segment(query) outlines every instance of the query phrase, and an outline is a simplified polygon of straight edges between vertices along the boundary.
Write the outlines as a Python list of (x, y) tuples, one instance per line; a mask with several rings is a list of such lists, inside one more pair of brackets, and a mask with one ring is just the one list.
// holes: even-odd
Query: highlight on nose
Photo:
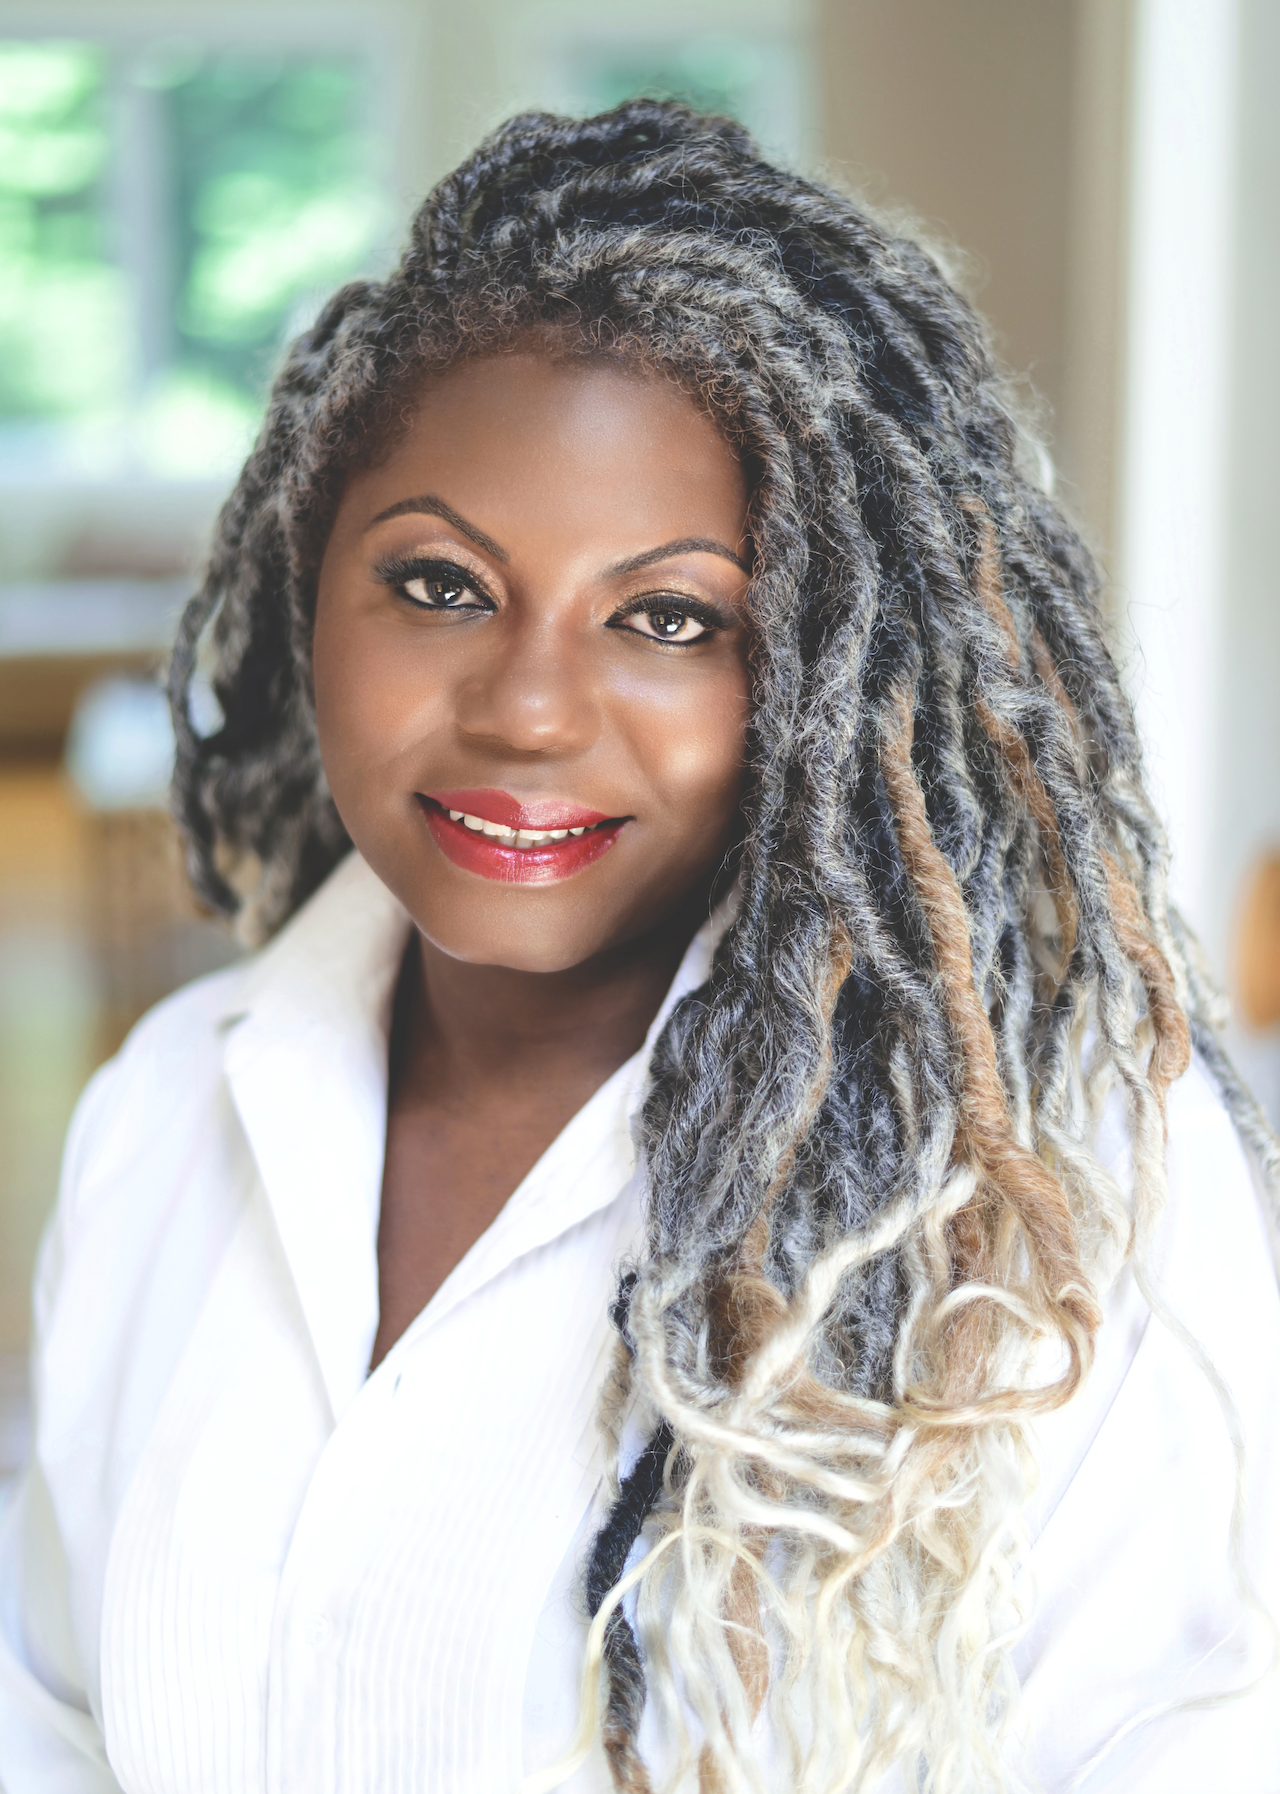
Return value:
[(543, 752), (584, 746), (595, 731), (597, 712), (589, 670), (582, 666), (582, 658), (567, 642), (546, 640), (547, 631), (512, 629), (512, 639), (486, 654), (484, 663), (463, 680), (457, 694), (456, 715), (459, 732), (472, 737), (485, 737), (521, 752)]

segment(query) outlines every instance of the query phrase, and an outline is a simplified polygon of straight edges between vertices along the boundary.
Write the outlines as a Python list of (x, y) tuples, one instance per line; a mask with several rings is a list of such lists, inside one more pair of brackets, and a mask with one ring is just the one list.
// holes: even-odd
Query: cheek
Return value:
[(715, 842), (735, 816), (742, 791), (750, 694), (745, 669), (731, 665), (686, 686), (667, 702), (649, 702), (635, 720), (641, 739), (636, 744), (649, 763), (651, 781), (684, 831)]
[(368, 760), (370, 747), (377, 739), (372, 700), (376, 687), (365, 674), (357, 655), (353, 654), (349, 631), (343, 631), (322, 609), (318, 612), (313, 647), (313, 675), (317, 730), (322, 762), (332, 793), (344, 811), (348, 791), (358, 780), (360, 767)]
[(323, 764), (335, 795), (360, 780), (362, 773), (372, 774), (391, 767), (429, 732), (438, 696), (422, 678), (422, 670), (391, 634), (376, 629), (343, 626), (343, 618), (321, 609), (318, 614), (313, 651), (313, 664), (317, 726)]

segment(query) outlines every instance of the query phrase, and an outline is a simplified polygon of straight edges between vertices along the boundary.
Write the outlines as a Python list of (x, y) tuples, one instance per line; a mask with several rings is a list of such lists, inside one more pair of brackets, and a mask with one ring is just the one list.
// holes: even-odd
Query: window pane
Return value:
[(97, 49), (76, 43), (0, 43), (0, 418), (38, 420), (105, 410), (120, 402), (129, 375), (128, 328), (123, 281), (111, 258), (103, 188), (109, 165), (104, 61)]
[(738, 36), (709, 34), (682, 42), (626, 44), (579, 51), (575, 73), (586, 110), (595, 111), (612, 107), (637, 94), (682, 100), (696, 108), (746, 118), (754, 111), (755, 90), (764, 76), (764, 59), (757, 45)]
[(382, 196), (372, 178), (364, 72), (357, 60), (336, 57), (270, 60), (220, 54), (208, 57), (168, 89), (174, 164), (175, 368), (190, 378), (214, 384), (258, 405), (280, 347), (320, 296), (365, 267), (383, 221)]
[(384, 233), (389, 207), (378, 179), (367, 62), (357, 53), (212, 51), (195, 44), (142, 46), (0, 41), (0, 449), (10, 463), (111, 472), (145, 470), (167, 478), (226, 477), (247, 450), (279, 351), (332, 288), (366, 268)]
[(807, 101), (807, 80), (798, 36), (783, 32), (723, 31), (670, 35), (661, 29), (632, 37), (622, 28), (606, 29), (602, 18), (598, 37), (594, 27), (569, 34), (551, 32), (546, 41), (550, 101), (569, 112), (601, 111), (637, 94), (683, 100), (696, 108), (726, 114), (742, 121), (769, 153), (790, 159), (804, 154), (812, 134), (812, 110)]

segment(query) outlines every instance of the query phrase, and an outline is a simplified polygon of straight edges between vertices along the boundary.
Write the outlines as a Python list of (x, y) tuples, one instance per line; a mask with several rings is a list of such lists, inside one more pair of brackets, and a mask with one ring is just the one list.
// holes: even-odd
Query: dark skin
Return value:
[[(398, 987), (390, 1050), (388, 1126), (378, 1244), (381, 1313), (371, 1361), (376, 1367), (578, 1109), (639, 1047), (738, 838), (749, 695), (747, 483), (739, 458), (689, 396), (666, 379), (599, 357), (565, 356), (535, 342), (518, 351), (468, 361), (427, 384), (409, 429), (383, 460), (349, 480), (322, 563), (313, 649), (321, 753), (336, 805), (355, 844), (415, 922)], [(613, 844), (590, 863), (531, 882), (476, 871), (439, 843), (450, 831), (429, 793), (462, 789), (505, 792), (521, 806), (567, 804), (606, 816)]]

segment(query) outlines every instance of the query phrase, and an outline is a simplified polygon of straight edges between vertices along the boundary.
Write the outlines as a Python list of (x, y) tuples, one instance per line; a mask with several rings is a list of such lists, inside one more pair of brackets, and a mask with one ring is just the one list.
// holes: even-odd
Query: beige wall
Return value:
[(821, 0), (818, 29), (825, 145), (831, 171), (880, 204), (906, 207), (931, 235), (960, 248), (963, 284), (989, 319), (1006, 366), (1027, 377), (1046, 407), (1038, 421), (1055, 458), (1065, 497), (1105, 552), (1113, 537), (1116, 350), (1122, 241), (1124, 67), (1127, 0)]

